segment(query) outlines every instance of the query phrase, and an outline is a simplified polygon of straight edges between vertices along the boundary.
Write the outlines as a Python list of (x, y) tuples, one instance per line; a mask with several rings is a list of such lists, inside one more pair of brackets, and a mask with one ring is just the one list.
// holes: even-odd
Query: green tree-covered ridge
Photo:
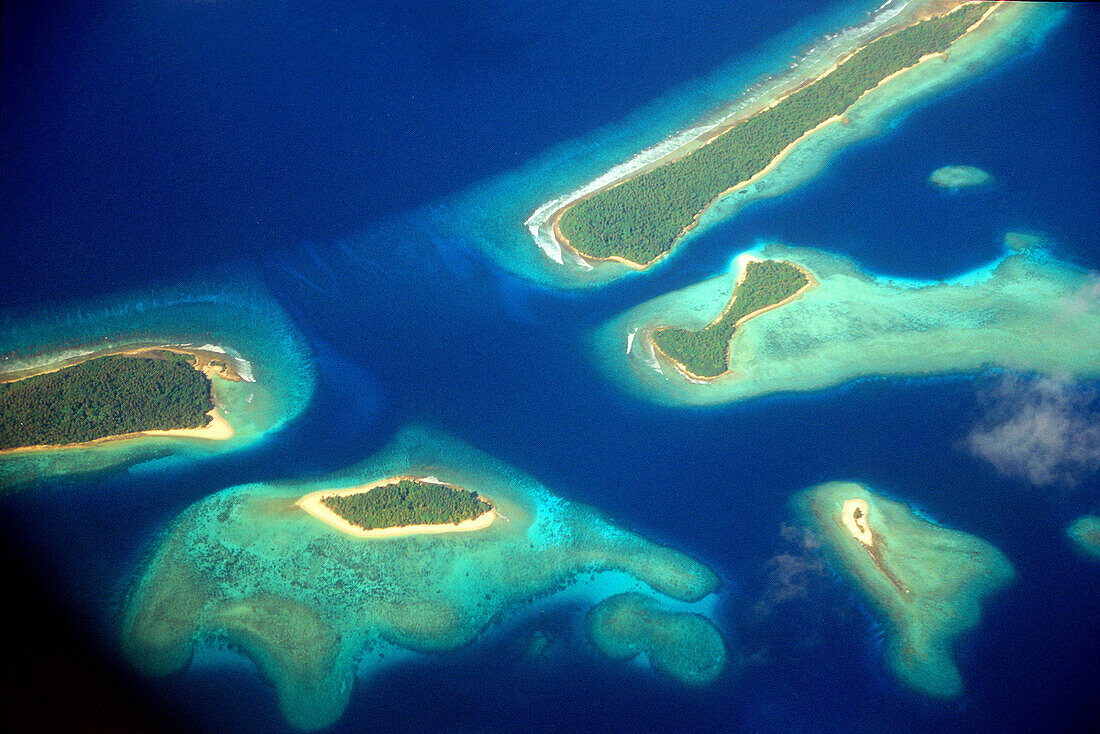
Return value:
[(162, 350), (145, 357), (114, 355), (98, 357), (55, 371), (0, 384), (0, 450), (37, 445), (61, 446), (143, 431), (200, 428), (210, 423), (208, 413), (214, 408), (210, 379), (192, 366), (193, 356)]
[(942, 52), (980, 19), (993, 3), (967, 4), (948, 14), (925, 20), (868, 44), (826, 76), (784, 98), (780, 103), (744, 120), (694, 152), (580, 200), (563, 211), (557, 224), (561, 234), (582, 255), (597, 258), (617, 257), (639, 264), (648, 264), (671, 249), (675, 240), (694, 223), (698, 214), (724, 192), (763, 170), (783, 149), (827, 119), (843, 114), (859, 97), (889, 75), (915, 64), (923, 55)]
[(478, 517), (492, 509), (491, 505), (476, 493), (449, 485), (404, 478), (394, 482), (359, 493), (323, 497), (321, 501), (326, 507), (350, 523), (366, 530), (417, 525), (455, 524)]
[(808, 283), (806, 272), (790, 263), (774, 260), (748, 262), (740, 283), (735, 288), (730, 304), (718, 319), (701, 330), (696, 331), (667, 327), (655, 330), (652, 335), (655, 346), (695, 376), (709, 378), (718, 376), (728, 371), (729, 347), (738, 321), (759, 310), (777, 304), (794, 295)]

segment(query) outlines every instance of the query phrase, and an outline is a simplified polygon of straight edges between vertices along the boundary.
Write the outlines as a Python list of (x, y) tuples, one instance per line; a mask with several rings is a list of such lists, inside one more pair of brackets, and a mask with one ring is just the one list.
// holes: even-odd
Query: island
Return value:
[(1072, 522), (1065, 531), (1067, 535), (1077, 549), (1086, 557), (1094, 561), (1100, 561), (1100, 516), (1090, 514), (1081, 516)]
[(992, 180), (992, 176), (984, 170), (976, 167), (964, 165), (952, 165), (942, 167), (932, 172), (928, 178), (930, 184), (952, 191), (983, 186)]
[(385, 538), (428, 533), (466, 532), (487, 528), (497, 516), (491, 504), (478, 494), (440, 481), (434, 477), (393, 477), (346, 489), (324, 490), (307, 495), (298, 501), (297, 505), (313, 516), (347, 534), (367, 538)]
[[(381, 453), (331, 477), (281, 480), (233, 487), (201, 499), (179, 515), (142, 560), (124, 601), (120, 632), (122, 649), (139, 671), (162, 676), (187, 667), (196, 648), (226, 647), (251, 659), (274, 689), (274, 698), (289, 724), (299, 729), (324, 729), (340, 717), (360, 680), (368, 685), (373, 674), (415, 656), (456, 649), (474, 643), (484, 630), (507, 615), (522, 615), (532, 601), (563, 593), (571, 603), (592, 606), (614, 594), (636, 592), (674, 601), (688, 612), (711, 610), (720, 578), (698, 560), (609, 522), (593, 509), (562, 499), (525, 474), (456, 440), (429, 429), (413, 427), (401, 432)], [(493, 523), (475, 532), (409, 533), (374, 542), (321, 521), (302, 507), (301, 499), (314, 493), (369, 485), (392, 486), (394, 478), (418, 478), (437, 486), (458, 488), (491, 499)], [(691, 657), (696, 653), (684, 645), (679, 653)], [(681, 629), (678, 616), (669, 630)]]
[[(1009, 233), (1003, 255), (987, 265), (943, 281), (917, 281), (867, 274), (857, 263), (832, 253), (772, 244), (738, 256), (726, 273), (647, 301), (609, 320), (590, 334), (589, 343), (595, 360), (622, 389), (638, 397), (669, 405), (718, 405), (775, 393), (820, 390), (865, 377), (913, 377), (952, 374), (975, 374), (992, 367), (1021, 371), (1068, 374), (1085, 380), (1100, 376), (1100, 296), (1088, 271), (1056, 259), (1041, 238), (1029, 237), (1027, 249), (1012, 249), (1021, 239)], [(808, 281), (797, 294), (742, 321), (727, 341), (727, 331), (713, 327), (698, 340), (707, 348), (683, 354), (661, 340), (671, 325), (688, 335), (722, 315), (752, 258), (788, 262), (805, 272)], [(726, 369), (716, 380), (698, 378)]]
[(21, 314), (9, 314), (0, 331), (0, 430), (5, 448), (0, 449), (0, 492), (16, 489), (55, 477), (127, 466), (139, 472), (155, 460), (160, 468), (242, 448), (297, 417), (310, 402), (316, 382), (312, 353), (295, 324), (263, 284), (242, 273), (229, 282), (198, 282), (103, 297)]
[(781, 306), (796, 298), (813, 283), (813, 278), (808, 272), (791, 263), (777, 260), (751, 260), (746, 262), (729, 303), (717, 319), (702, 329), (694, 331), (680, 328), (664, 327), (652, 331), (650, 336), (656, 349), (671, 360), (687, 376), (698, 379), (714, 378), (728, 372), (729, 346), (737, 326), (769, 309)]
[(589, 612), (587, 622), (588, 637), (602, 653), (615, 660), (628, 660), (644, 653), (653, 669), (684, 685), (703, 686), (712, 683), (726, 667), (726, 649), (721, 634), (710, 620), (699, 614), (667, 611), (649, 596), (637, 593), (622, 593), (604, 600)]
[(198, 438), (221, 439), (232, 437), (232, 428), (218, 412), (213, 399), (211, 377), (237, 381), (241, 379), (220, 356), (209, 352), (164, 348), (150, 348), (94, 357), (36, 374), (0, 382), (0, 451), (35, 450), (88, 445), (107, 439), (130, 438), (141, 434), (194, 436)]
[(826, 125), (844, 121), (846, 112), (870, 91), (907, 70), (931, 58), (942, 58), (952, 44), (980, 23), (998, 4), (991, 2), (965, 2), (945, 13), (930, 16), (876, 39), (850, 53), (827, 72), (792, 91), (755, 114), (713, 131), (701, 145), (693, 146), (687, 153), (644, 168), (567, 204), (552, 216), (552, 229), (558, 244), (587, 261), (615, 261), (639, 269), (649, 266), (670, 251), (676, 241), (697, 224), (703, 211), (719, 198), (749, 184), (772, 169), (791, 149)]
[(797, 518), (822, 544), (836, 571), (857, 589), (886, 630), (884, 657), (887, 666), (901, 682), (932, 698), (953, 698), (963, 693), (962, 677), (951, 655), (957, 637), (979, 626), (983, 600), (1011, 583), (1016, 575), (1011, 564), (997, 548), (974, 536), (946, 528), (921, 517), (904, 504), (884, 498), (858, 483), (833, 482), (813, 487), (796, 496), (792, 502)]

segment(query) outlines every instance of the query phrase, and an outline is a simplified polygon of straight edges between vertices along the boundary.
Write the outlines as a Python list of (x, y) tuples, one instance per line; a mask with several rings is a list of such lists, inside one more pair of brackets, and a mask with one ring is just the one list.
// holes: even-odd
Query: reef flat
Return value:
[[(319, 729), (337, 720), (349, 702), (356, 674), (388, 664), (379, 654), (394, 647), (420, 652), (452, 650), (469, 644), (501, 614), (541, 596), (569, 588), (579, 573), (595, 574), (596, 589), (604, 575), (628, 575), (662, 596), (693, 603), (715, 592), (720, 581), (709, 569), (683, 554), (616, 527), (590, 509), (557, 498), (532, 479), (456, 441), (418, 428), (403, 431), (386, 450), (363, 464), (329, 479), (236, 486), (200, 501), (182, 513), (158, 543), (126, 601), (121, 630), (122, 647), (138, 669), (160, 676), (187, 666), (197, 642), (224, 640), (252, 659), (273, 686), (282, 713), (290, 724), (300, 729)], [(312, 492), (343, 488), (394, 476), (431, 476), (490, 498), (499, 518), (476, 532), (359, 538), (340, 531), (299, 508), (298, 499)], [(605, 596), (622, 589), (609, 582)]]
[(979, 538), (941, 527), (916, 515), (905, 505), (882, 497), (855, 483), (834, 482), (814, 487), (793, 498), (794, 509), (801, 522), (817, 536), (834, 561), (835, 567), (866, 599), (886, 630), (885, 664), (899, 680), (927, 696), (945, 698), (960, 696), (963, 689), (962, 678), (951, 655), (956, 638), (979, 624), (983, 600), (1015, 579), (1014, 568), (999, 550)]
[[(977, 372), (990, 366), (1089, 377), (1100, 374), (1100, 298), (1088, 273), (1052, 258), (1044, 249), (1010, 250), (991, 265), (944, 282), (895, 280), (866, 274), (845, 258), (816, 251), (772, 245), (738, 257), (727, 274), (651, 300), (609, 321), (591, 335), (595, 358), (617, 384), (640, 397), (667, 404), (717, 404), (778, 392), (818, 390), (867, 376), (920, 376)], [(702, 329), (723, 311), (748, 257), (785, 260), (803, 268), (817, 283), (798, 298), (754, 317), (739, 326), (730, 342), (728, 373), (704, 382), (684, 374), (653, 346), (650, 334), (660, 328)]]
[(1095, 561), (1100, 561), (1100, 517), (1093, 515), (1084, 515), (1074, 520), (1068, 527), (1066, 533), (1077, 549), (1087, 557)]
[[(881, 132), (905, 109), (1026, 49), (1065, 16), (1063, 12), (1036, 4), (998, 3), (993, 7), (968, 4), (950, 14), (957, 19), (987, 10), (981, 21), (952, 43), (947, 51), (925, 53), (909, 66), (884, 75), (853, 100), (845, 96), (851, 89), (818, 97), (844, 69), (871, 50), (877, 38), (885, 42), (921, 27), (918, 22), (943, 13), (944, 4), (916, 1), (889, 8), (889, 20), (872, 19), (865, 27), (846, 28), (813, 44), (813, 49), (830, 49), (824, 56), (796, 60), (789, 69), (743, 92), (720, 114), (699, 112), (708, 122), (697, 122), (603, 171), (594, 170), (592, 180), (576, 182), (575, 173), (560, 178), (576, 188), (543, 201), (525, 221), (530, 235), (526, 252), (494, 243), (486, 247), (502, 265), (524, 275), (559, 286), (577, 287), (601, 285), (656, 262), (714, 223), (727, 219), (751, 201), (784, 193), (818, 173), (836, 150)], [(740, 153), (730, 156), (714, 153), (727, 136), (737, 137), (738, 130), (765, 123), (764, 127), (802, 131), (779, 139), (784, 144), (767, 154), (754, 145), (742, 146), (760, 159), (742, 175), (702, 176), (710, 183), (696, 187), (696, 175), (675, 176), (694, 159), (714, 159), (701, 169), (723, 169), (741, 160)], [(839, 103), (844, 109), (807, 127), (802, 115), (787, 115), (788, 107), (804, 97), (821, 102), (822, 110)], [(512, 238), (499, 234), (493, 239), (509, 243)], [(574, 222), (581, 211), (584, 227)], [(838, 48), (830, 38), (844, 39)], [(590, 208), (594, 216), (582, 216)]]
[[(5, 314), (0, 340), (0, 381), (16, 384), (28, 377), (58, 372), (74, 366), (95, 364), (101, 358), (166, 359), (168, 354), (189, 362), (210, 382), (209, 397), (214, 409), (203, 427), (160, 430), (141, 430), (60, 446), (49, 445), (18, 448), (0, 453), (0, 487), (10, 487), (45, 477), (98, 470), (173, 455), (196, 458), (245, 446), (294, 418), (307, 406), (314, 390), (314, 367), (306, 345), (281, 308), (260, 288), (243, 285), (210, 291), (200, 287), (63, 307), (29, 314)], [(109, 419), (109, 400), (94, 405), (74, 404), (81, 417), (76, 421), (81, 431), (97, 418)], [(129, 417), (118, 417), (112, 424), (127, 423)], [(170, 399), (170, 389), (157, 399)]]
[(933, 171), (928, 180), (932, 184), (941, 188), (952, 190), (957, 190), (981, 186), (989, 182), (993, 177), (986, 171), (977, 167), (962, 165), (943, 166)]
[(652, 668), (685, 685), (702, 686), (713, 682), (726, 667), (726, 649), (720, 633), (709, 619), (697, 614), (663, 610), (651, 597), (636, 593), (624, 593), (606, 599), (591, 610), (587, 620), (589, 637), (601, 652), (616, 660), (628, 660), (644, 653)]

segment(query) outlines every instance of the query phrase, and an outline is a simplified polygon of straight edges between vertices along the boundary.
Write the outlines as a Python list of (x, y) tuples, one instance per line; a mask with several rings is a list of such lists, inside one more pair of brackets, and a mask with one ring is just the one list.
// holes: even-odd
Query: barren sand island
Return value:
[(370, 483), (343, 489), (317, 491), (306, 495), (297, 501), (296, 505), (312, 516), (345, 534), (361, 538), (380, 539), (429, 534), (460, 533), (486, 529), (498, 518), (502, 517), (490, 503), (489, 509), (476, 517), (455, 523), (440, 523), (418, 524), (366, 529), (345, 518), (326, 505), (324, 500), (331, 497), (344, 497), (358, 495), (380, 487), (392, 485), (402, 480), (407, 480), (457, 489), (433, 477), (402, 477), (386, 478)]
[(961, 695), (964, 683), (952, 655), (956, 637), (979, 626), (984, 599), (1010, 583), (1015, 576), (1012, 565), (998, 549), (979, 538), (928, 521), (903, 504), (875, 494), (859, 483), (834, 482), (812, 487), (794, 498), (793, 506), (801, 521), (821, 542), (836, 571), (846, 578), (862, 595), (886, 630), (884, 657), (887, 666), (900, 681), (929, 697), (952, 698)]

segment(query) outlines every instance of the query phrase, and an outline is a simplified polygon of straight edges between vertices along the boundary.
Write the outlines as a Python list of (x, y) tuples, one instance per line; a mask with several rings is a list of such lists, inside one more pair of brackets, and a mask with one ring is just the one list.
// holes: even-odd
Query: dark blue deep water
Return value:
[[(337, 731), (1059, 731), (1095, 715), (1100, 688), (1100, 567), (1073, 554), (1062, 533), (1067, 522), (1100, 502), (1097, 474), (1043, 489), (999, 474), (961, 447), (996, 376), (869, 380), (810, 395), (770, 397), (714, 410), (672, 409), (641, 403), (619, 393), (587, 357), (586, 332), (625, 308), (723, 269), (735, 253), (769, 239), (847, 254), (875, 273), (937, 280), (970, 270), (998, 257), (1006, 230), (1042, 232), (1060, 259), (1100, 270), (1097, 198), (1100, 179), (1100, 12), (1080, 6), (1035, 49), (910, 110), (886, 133), (840, 152), (818, 176), (785, 196), (761, 202), (691, 243), (691, 252), (644, 276), (591, 293), (553, 292), (504, 273), (463, 238), (430, 220), (431, 204), (620, 119), (677, 87), (743, 57), (795, 26), (806, 39), (875, 8), (752, 0), (740, 2), (284, 2), (5, 3), (3, 12), (1, 308), (35, 309), (196, 279), (212, 283), (244, 271), (264, 282), (302, 330), (319, 364), (318, 394), (301, 418), (253, 449), (155, 473), (118, 473), (53, 482), (3, 499), (0, 516), (14, 589), (9, 604), (25, 598), (27, 634), (10, 653), (15, 700), (5, 717), (39, 709), (153, 729), (269, 731), (283, 726), (268, 686), (244, 668), (150, 682), (130, 677), (111, 644), (116, 603), (157, 534), (188, 504), (231, 485), (336, 470), (369, 456), (411, 421), (434, 426), (531, 474), (563, 496), (598, 507), (617, 522), (708, 562), (724, 579), (719, 621), (738, 665), (712, 688), (687, 692), (638, 669), (601, 660), (584, 642), (576, 610), (546, 606), (465, 650), (361, 680)], [(1001, 548), (1017, 569), (1017, 583), (989, 604), (982, 624), (956, 651), (968, 692), (955, 704), (929, 703), (900, 688), (880, 665), (881, 631), (844, 583), (827, 573), (812, 579), (807, 597), (758, 620), (750, 610), (767, 592), (766, 561), (799, 550), (780, 535), (792, 493), (837, 477), (862, 481)], [(926, 185), (929, 171), (952, 162), (981, 166), (997, 179), (987, 191), (951, 196)], [(535, 627), (554, 631), (550, 656), (540, 668), (522, 665), (515, 641)]]

